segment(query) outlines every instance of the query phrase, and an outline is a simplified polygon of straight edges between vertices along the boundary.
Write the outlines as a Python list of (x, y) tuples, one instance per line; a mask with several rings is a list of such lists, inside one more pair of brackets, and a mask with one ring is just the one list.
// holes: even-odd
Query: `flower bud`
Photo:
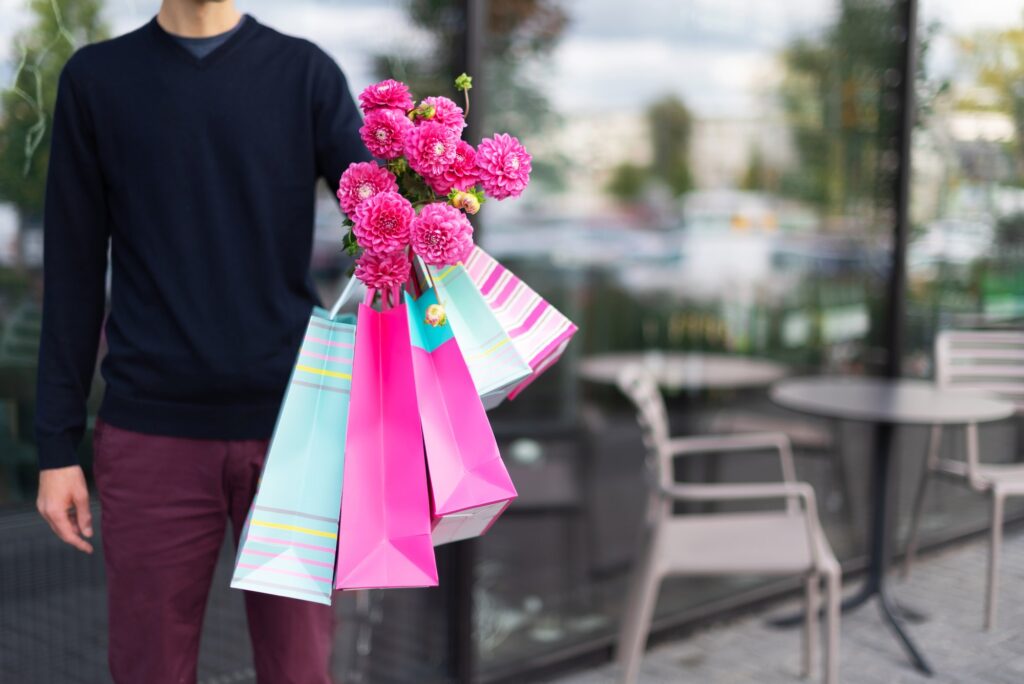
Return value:
[(457, 208), (462, 209), (468, 214), (476, 214), (480, 208), (480, 202), (474, 194), (466, 192), (457, 192), (452, 199), (452, 205)]
[(414, 122), (418, 119), (432, 120), (435, 116), (436, 110), (435, 106), (424, 102), (408, 112), (408, 118)]

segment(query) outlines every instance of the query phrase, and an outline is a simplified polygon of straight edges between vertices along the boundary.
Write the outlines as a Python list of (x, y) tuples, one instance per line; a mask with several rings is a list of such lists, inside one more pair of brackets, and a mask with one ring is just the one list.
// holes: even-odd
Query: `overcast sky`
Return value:
[[(756, 99), (778, 74), (774, 55), (796, 35), (816, 35), (835, 18), (838, 4), (824, 0), (629, 0), (578, 0), (566, 3), (572, 20), (549, 65), (550, 98), (565, 113), (594, 108), (637, 109), (652, 98), (668, 92), (679, 94), (698, 115), (740, 117), (755, 110)], [(305, 36), (322, 46), (340, 62), (356, 92), (374, 79), (370, 59), (374, 53), (428, 47), (430, 38), (412, 27), (404, 15), (404, 0), (237, 0), (238, 6), (261, 21), (287, 33)], [(922, 17), (937, 20), (958, 32), (1022, 24), (1024, 0), (922, 0)], [(115, 34), (128, 31), (147, 21), (157, 11), (159, 0), (106, 0), (106, 16)], [(11, 56), (7, 51), (11, 35), (28, 21), (27, 0), (0, 0), (0, 54), (8, 65), (0, 74), (8, 79)], [(940, 42), (932, 54), (936, 70), (950, 69), (953, 52)]]

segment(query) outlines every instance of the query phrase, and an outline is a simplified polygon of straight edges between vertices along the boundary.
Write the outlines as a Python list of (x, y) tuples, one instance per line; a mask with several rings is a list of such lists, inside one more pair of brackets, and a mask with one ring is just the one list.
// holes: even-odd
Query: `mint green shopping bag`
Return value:
[(339, 523), (356, 317), (336, 314), (353, 289), (353, 278), (331, 313), (316, 307), (311, 314), (275, 426), (257, 492), (240, 539), (231, 587), (327, 604), (331, 602)]

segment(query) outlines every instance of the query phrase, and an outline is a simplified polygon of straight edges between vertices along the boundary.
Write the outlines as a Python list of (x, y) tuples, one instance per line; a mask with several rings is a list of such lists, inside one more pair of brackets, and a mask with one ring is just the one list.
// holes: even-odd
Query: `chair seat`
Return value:
[(979, 466), (979, 473), (982, 479), (994, 486), (1007, 491), (1024, 493), (1024, 464), (988, 464)]
[[(708, 574), (800, 574), (813, 570), (811, 545), (806, 516), (802, 513), (790, 514), (783, 512), (757, 512), (676, 516), (663, 523), (664, 544), (660, 552), (661, 568), (669, 574), (703, 575)], [(823, 559), (834, 559), (833, 553), (820, 530), (813, 539)]]
[[(979, 464), (977, 471), (981, 480), (990, 487), (996, 487), (1007, 492), (1024, 494), (1024, 464), (1016, 463), (1006, 464)], [(939, 466), (942, 472), (956, 476), (966, 478), (968, 474), (967, 464), (961, 461), (951, 460), (943, 460)]]

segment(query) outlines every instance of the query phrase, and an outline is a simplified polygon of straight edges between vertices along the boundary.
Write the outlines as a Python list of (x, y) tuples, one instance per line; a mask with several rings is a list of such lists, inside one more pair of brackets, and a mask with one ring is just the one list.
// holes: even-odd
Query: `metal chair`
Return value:
[[(966, 460), (940, 457), (942, 428), (936, 425), (931, 428), (926, 460), (914, 502), (902, 574), (908, 576), (918, 549), (919, 528), (928, 487), (933, 475), (941, 475), (959, 480), (975, 491), (991, 495), (991, 527), (985, 615), (985, 629), (992, 630), (996, 623), (996, 604), (1005, 502), (1006, 497), (1024, 495), (1024, 464), (985, 464), (980, 461), (977, 424), (968, 424), (965, 429), (966, 443)], [(935, 348), (936, 382), (941, 387), (983, 390), (1014, 402), (1018, 409), (1018, 415), (1024, 415), (1024, 332), (992, 331), (944, 331), (937, 337)]]
[[(616, 652), (624, 684), (636, 682), (661, 580), (671, 575), (778, 575), (801, 576), (805, 579), (806, 609), (803, 642), (803, 675), (812, 671), (817, 646), (821, 583), (825, 580), (827, 637), (824, 677), (825, 684), (838, 684), (840, 601), (840, 567), (818, 522), (814, 492), (808, 484), (796, 481), (791, 448), (785, 434), (752, 434), (671, 438), (664, 401), (655, 382), (639, 368), (625, 368), (618, 385), (636, 406), (647, 454), (647, 466), (653, 480), (648, 509), (648, 526), (628, 597)], [(672, 471), (676, 456), (759, 451), (777, 451), (783, 480), (769, 483), (696, 484), (676, 482)], [(785, 510), (674, 515), (673, 508), (675, 501), (695, 502), (772, 500), (785, 500)]]

